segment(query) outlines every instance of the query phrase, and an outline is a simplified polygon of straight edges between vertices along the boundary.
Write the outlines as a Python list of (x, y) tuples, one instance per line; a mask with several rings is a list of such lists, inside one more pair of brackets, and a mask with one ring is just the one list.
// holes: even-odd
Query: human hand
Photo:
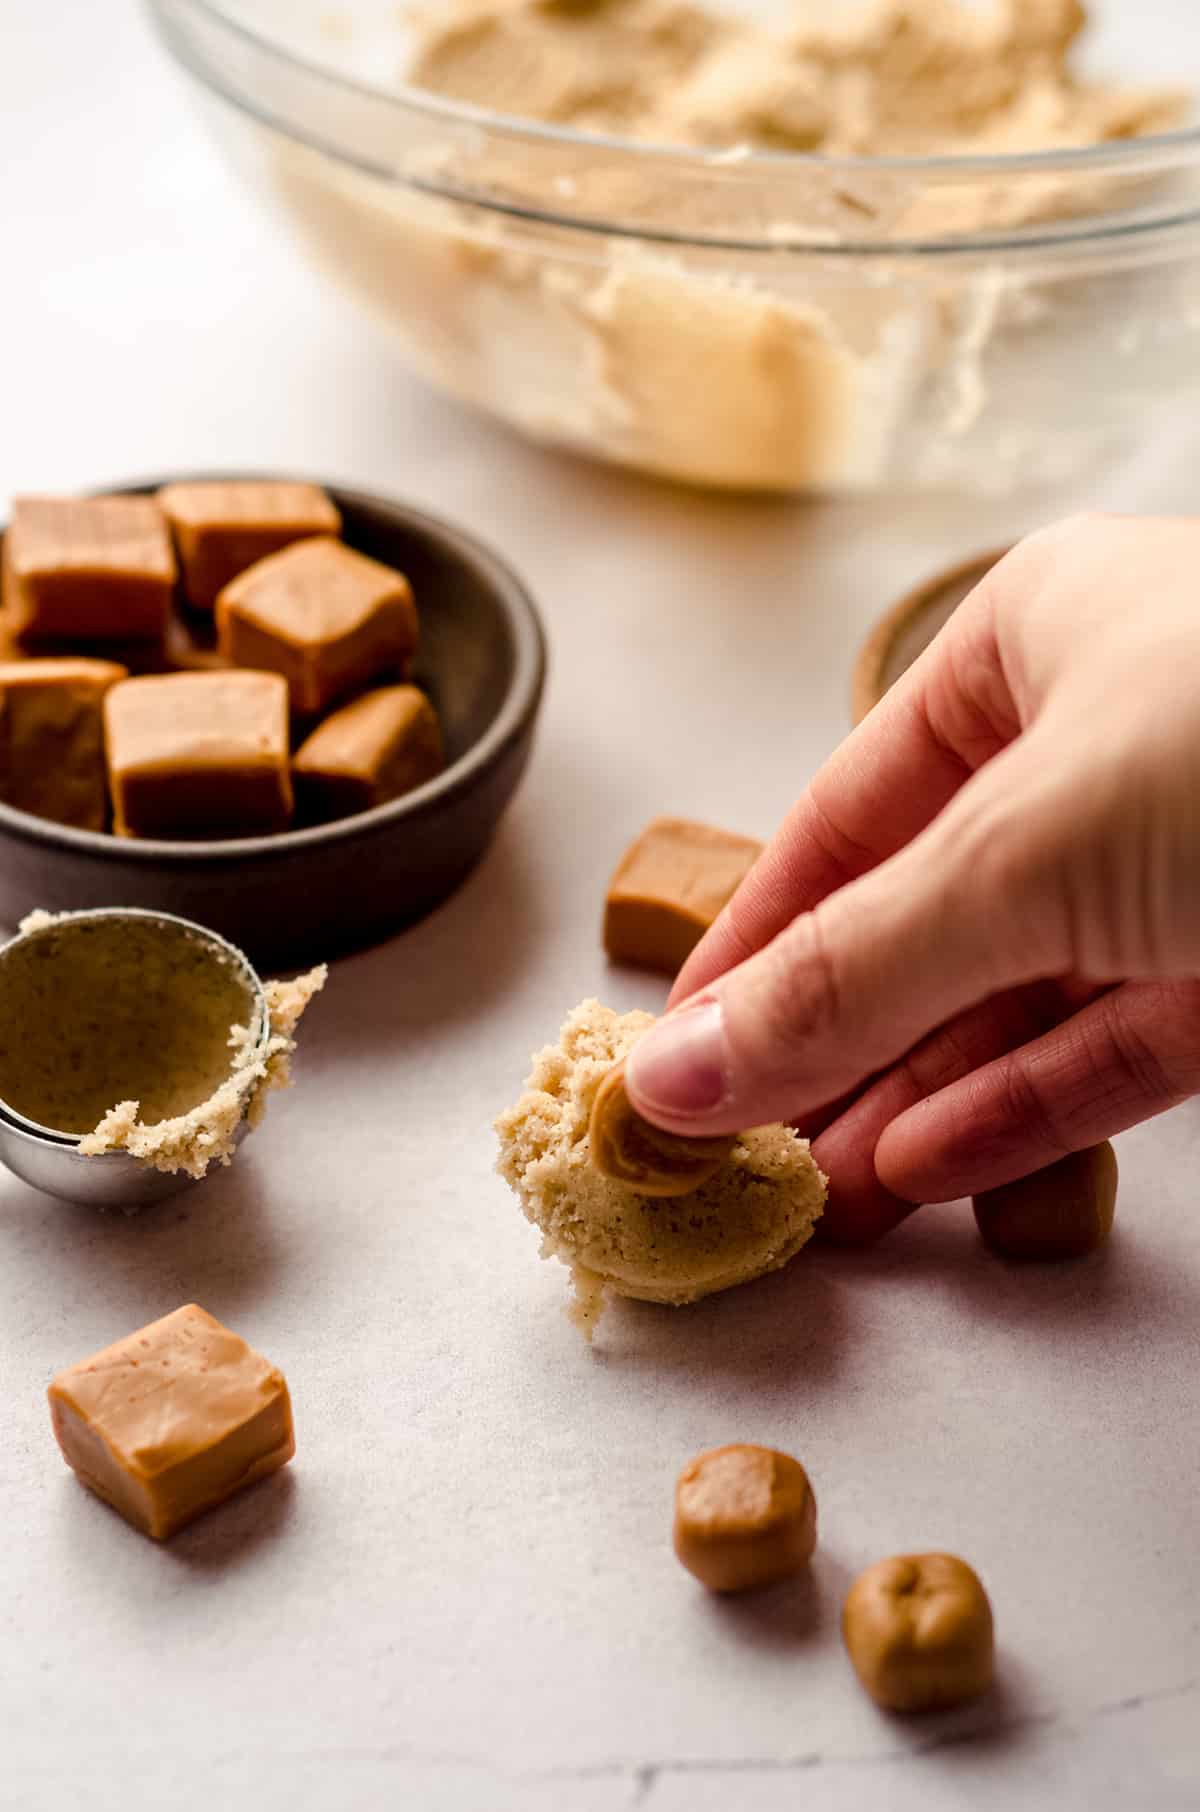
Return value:
[(958, 609), (944, 631), (818, 773), (744, 883), (678, 976), (667, 1017), (636, 1046), (625, 1071), (630, 1098), (645, 1118), (681, 1134), (714, 1134), (779, 1119), (799, 1123), (832, 1181), (826, 1220), (832, 1236), (857, 1242), (886, 1231), (920, 1202), (956, 1199), (1022, 1176), (1169, 1108), (1200, 1089), (1200, 521), (1086, 517), (1037, 533), (1002, 560)]

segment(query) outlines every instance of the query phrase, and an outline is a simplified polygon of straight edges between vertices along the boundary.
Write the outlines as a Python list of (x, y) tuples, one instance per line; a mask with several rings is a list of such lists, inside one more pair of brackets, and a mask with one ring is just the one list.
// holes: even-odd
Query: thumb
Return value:
[(665, 1017), (634, 1048), (627, 1062), (626, 1083), (633, 1104), (648, 1120), (680, 1134), (721, 1133), (775, 1121), (796, 1121), (895, 1061), (935, 1027), (996, 992), (1069, 969), (1071, 932), (1062, 878), (1064, 839), (1059, 769), (1038, 749), (1036, 733), (1029, 733), (972, 777), (933, 823), (901, 852), (799, 916), (764, 948)]

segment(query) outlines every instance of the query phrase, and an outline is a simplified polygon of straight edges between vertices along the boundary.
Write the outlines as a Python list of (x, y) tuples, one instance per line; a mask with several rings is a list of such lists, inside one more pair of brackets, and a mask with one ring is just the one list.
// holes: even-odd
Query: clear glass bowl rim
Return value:
[(250, 53), (333, 93), (458, 133), (485, 134), (510, 145), (523, 143), (541, 152), (604, 153), (687, 180), (718, 178), (742, 186), (761, 179), (783, 184), (792, 176), (821, 177), (832, 186), (872, 177), (939, 186), (1046, 178), (1143, 177), (1200, 169), (1200, 123), (1167, 133), (1044, 152), (829, 157), (819, 153), (714, 151), (581, 131), (488, 110), (409, 85), (377, 86), (307, 57), (225, 11), (218, 0), (146, 0), (165, 43), (184, 68), (226, 102), (256, 115), (262, 125), (305, 141), (310, 148), (429, 194), (556, 227), (602, 232), (617, 237), (676, 239), (681, 243), (742, 250), (807, 251), (822, 255), (945, 251), (969, 245), (972, 250), (1024, 249), (1084, 237), (1093, 240), (1144, 230), (1200, 224), (1200, 196), (1185, 211), (1151, 217), (1066, 214), (1049, 224), (992, 237), (953, 235), (920, 244), (871, 237), (781, 244), (775, 236), (734, 242), (685, 231), (669, 235), (556, 207), (551, 209), (505, 203), (491, 190), (415, 176), (406, 168), (369, 166), (348, 148), (301, 131), (296, 121), (265, 113), (215, 79), (218, 72), (183, 55), (171, 26), (172, 15), (190, 15)]

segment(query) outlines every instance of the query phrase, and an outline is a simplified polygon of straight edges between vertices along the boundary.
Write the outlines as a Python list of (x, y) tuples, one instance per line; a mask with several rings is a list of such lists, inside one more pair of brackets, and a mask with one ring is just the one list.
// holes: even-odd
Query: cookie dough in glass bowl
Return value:
[(1181, 67), (1180, 46), (1196, 42), (1191, 0), (1097, 1), (1090, 21), (1075, 0), (902, 0), (731, 13), (688, 0), (451, 0), (408, 20), (390, 0), (151, 0), (162, 37), (194, 81), (222, 145), (325, 272), (394, 329), (411, 364), (432, 382), (537, 438), (674, 480), (730, 489), (835, 493), (946, 488), (989, 494), (1072, 481), (1137, 444), (1200, 393), (1200, 137), (1191, 98), (1200, 69)]

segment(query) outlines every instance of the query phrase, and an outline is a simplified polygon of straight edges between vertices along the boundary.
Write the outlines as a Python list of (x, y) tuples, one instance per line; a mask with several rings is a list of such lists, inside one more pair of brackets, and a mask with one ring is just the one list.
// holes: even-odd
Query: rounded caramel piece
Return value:
[(1106, 1142), (1069, 1156), (1032, 1175), (975, 1196), (972, 1203), (982, 1241), (997, 1254), (1009, 1259), (1053, 1261), (1083, 1257), (1105, 1244), (1113, 1227), (1118, 1178), (1117, 1160), (1112, 1145)]
[(635, 1113), (625, 1087), (625, 1063), (621, 1060), (602, 1079), (593, 1102), (589, 1124), (591, 1162), (601, 1174), (621, 1182), (643, 1195), (667, 1198), (688, 1194), (709, 1179), (729, 1156), (735, 1142), (732, 1137), (687, 1139), (657, 1128)]
[(689, 1462), (678, 1478), (675, 1497), (674, 1548), (682, 1565), (712, 1591), (726, 1593), (768, 1585), (795, 1575), (807, 1565), (816, 1545), (816, 1503), (806, 1472), (795, 1459), (779, 1451), (755, 1445), (734, 1444), (707, 1451)]
[(992, 1683), (994, 1664), (993, 1616), (987, 1594), (974, 1570), (959, 1558), (942, 1552), (892, 1557), (875, 1563), (856, 1578), (844, 1603), (842, 1625), (845, 1645), (863, 1687), (880, 1706), (896, 1712), (916, 1712), (951, 1707), (985, 1692)]

